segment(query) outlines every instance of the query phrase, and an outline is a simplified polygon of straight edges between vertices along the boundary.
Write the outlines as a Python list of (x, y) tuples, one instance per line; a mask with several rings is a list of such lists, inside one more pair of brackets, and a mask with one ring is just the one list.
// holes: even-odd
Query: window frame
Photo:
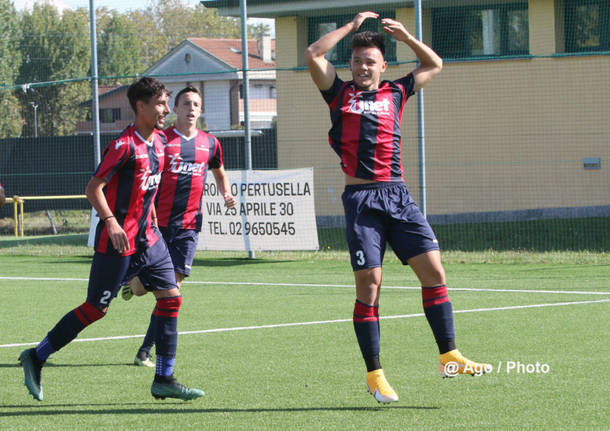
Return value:
[[(432, 48), (443, 58), (459, 59), (513, 56), (519, 56), (530, 55), (529, 36), (529, 7), (528, 2), (512, 2), (508, 3), (459, 6), (439, 7), (434, 7), (431, 12), (432, 40)], [(466, 19), (475, 11), (488, 10), (492, 9), (500, 12), (500, 44), (499, 53), (489, 54), (472, 54), (472, 48), (471, 43), (473, 23), (473, 19)], [(457, 17), (465, 22), (464, 29), (464, 46), (462, 51), (458, 53), (445, 53), (439, 46), (439, 35), (434, 29), (439, 27), (439, 19), (450, 16)], [(509, 50), (508, 18), (509, 12), (525, 10), (528, 23), (526, 27), (528, 44), (526, 49), (520, 50)]]
[[(565, 0), (565, 13), (564, 20), (565, 42), (565, 53), (591, 52), (604, 51), (610, 51), (610, 2), (602, 0)], [(575, 27), (568, 24), (573, 21), (570, 20), (578, 6), (584, 6), (586, 5), (598, 5), (599, 15), (599, 34), (600, 42), (598, 47), (575, 47)]]

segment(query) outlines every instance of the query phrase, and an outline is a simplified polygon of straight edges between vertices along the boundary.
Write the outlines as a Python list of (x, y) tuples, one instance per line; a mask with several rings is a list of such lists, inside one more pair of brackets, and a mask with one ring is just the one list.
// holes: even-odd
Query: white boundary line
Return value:
[[(212, 285), (241, 285), (275, 287), (332, 287), (353, 288), (353, 285), (339, 284), (311, 284), (289, 283), (273, 283), (251, 282), (204, 281), (185, 281), (182, 283), (189, 284)], [(600, 291), (571, 291), (549, 290), (504, 289), (478, 288), (455, 288), (449, 287), (449, 291), (491, 292), (512, 293), (530, 293), (553, 294), (601, 295), (610, 295), (610, 292)], [(31, 281), (72, 281), (87, 282), (88, 278), (63, 278), (41, 277), (20, 277), (0, 276), (0, 280)], [(382, 289), (421, 290), (421, 287), (403, 286), (382, 286)]]
[[(320, 321), (300, 322), (237, 327), (229, 328), (221, 328), (191, 331), (185, 331), (179, 332), (179, 335), (185, 335), (215, 333), (252, 330), (317, 325), (352, 322), (352, 318), (347, 319), (325, 320)], [(472, 313), (492, 311), (502, 311), (511, 310), (563, 306), (602, 303), (609, 303), (610, 299), (602, 299), (598, 300), (565, 302), (555, 303), (522, 305), (502, 307), (483, 308), (464, 310), (455, 310), (453, 314), (464, 313)], [(131, 339), (145, 337), (142, 333), (141, 335), (133, 335), (93, 338), (76, 339), (72, 342), (84, 342)], [(388, 316), (379, 317), (381, 320), (398, 319), (402, 319), (416, 317), (423, 317), (425, 313), (416, 313), (412, 314)], [(0, 348), (22, 347), (36, 345), (39, 343), (35, 342), (33, 343), (5, 344), (0, 346)]]

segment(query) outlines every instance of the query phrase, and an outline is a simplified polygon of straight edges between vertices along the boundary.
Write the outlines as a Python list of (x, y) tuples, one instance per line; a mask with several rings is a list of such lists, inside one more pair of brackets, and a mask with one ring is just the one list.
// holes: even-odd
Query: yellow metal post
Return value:
[(24, 204), (26, 200), (55, 200), (78, 199), (87, 199), (86, 195), (70, 195), (48, 196), (36, 196), (22, 197), (15, 195), (11, 198), (6, 198), (6, 202), (8, 203), (12, 202), (14, 209), (14, 233), (15, 237), (19, 236), (24, 237)]
[(14, 236), (18, 238), (18, 196), (14, 196), (12, 200), (13, 201), (14, 213)]
[(24, 201), (23, 199), (19, 199), (20, 213), (20, 221), (21, 219), (20, 228), (20, 236), (23, 237), (24, 237)]

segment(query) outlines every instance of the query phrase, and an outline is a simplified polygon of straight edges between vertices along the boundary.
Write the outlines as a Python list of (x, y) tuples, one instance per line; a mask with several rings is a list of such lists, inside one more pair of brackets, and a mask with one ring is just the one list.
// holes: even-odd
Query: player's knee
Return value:
[(442, 266), (438, 265), (440, 266), (435, 266), (429, 269), (423, 276), (425, 280), (424, 286), (431, 286), (445, 284), (446, 280), (445, 279), (445, 272)]
[(367, 290), (376, 291), (379, 287), (381, 283), (382, 278), (381, 274), (381, 270), (377, 268), (370, 268), (372, 269), (367, 269), (356, 271), (355, 274), (357, 288), (360, 290)]
[(90, 324), (98, 320), (99, 320), (105, 316), (107, 311), (107, 307), (99, 308), (93, 305), (88, 302), (84, 302), (81, 306), (76, 309), (81, 313), (84, 320)]
[(129, 283), (130, 289), (131, 287), (132, 293), (136, 296), (142, 296), (146, 294), (147, 290), (139, 278), (140, 277), (134, 277)]
[(155, 313), (162, 316), (169, 317), (176, 317), (182, 303), (182, 295), (177, 295), (179, 296), (157, 298), (157, 301), (155, 309)]

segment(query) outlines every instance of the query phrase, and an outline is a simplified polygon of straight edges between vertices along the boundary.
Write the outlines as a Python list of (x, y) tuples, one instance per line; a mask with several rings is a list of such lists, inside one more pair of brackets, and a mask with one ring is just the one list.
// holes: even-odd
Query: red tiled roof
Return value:
[[(241, 39), (236, 39), (199, 38), (188, 38), (188, 40), (236, 69), (242, 68)], [(276, 64), (274, 60), (268, 63), (263, 62), (261, 57), (258, 53), (257, 44), (257, 40), (248, 40), (248, 53), (249, 51), (248, 64), (250, 69), (274, 68)], [(271, 46), (272, 54), (275, 50), (275, 40), (271, 40)]]
[(98, 94), (101, 95), (116, 89), (122, 86), (122, 84), (118, 83), (115, 84), (107, 86), (103, 86), (103, 85), (98, 86)]

